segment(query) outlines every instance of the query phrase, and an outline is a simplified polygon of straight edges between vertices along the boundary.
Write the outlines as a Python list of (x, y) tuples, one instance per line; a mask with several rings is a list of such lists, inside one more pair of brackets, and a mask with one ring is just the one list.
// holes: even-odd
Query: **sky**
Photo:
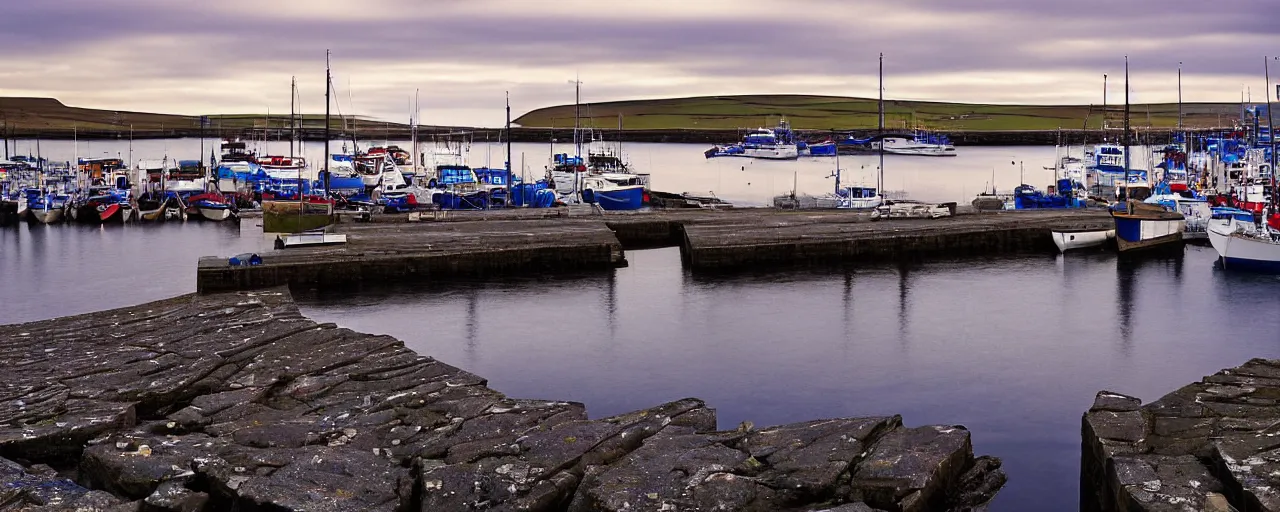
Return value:
[(1238, 101), (1246, 88), (1258, 102), (1264, 98), (1264, 55), (1280, 55), (1280, 13), (1273, 0), (1073, 0), (796, 0), (766, 2), (759, 0), (360, 0), (0, 0), (0, 96), (56, 97), (71, 106), (184, 114), (289, 112), (291, 76), (298, 79), (302, 109), (323, 113), (325, 50), (331, 50), (336, 112), (407, 122), (416, 90), (422, 124), (500, 126), (504, 121), (504, 95), (509, 92), (514, 116), (535, 108), (574, 102), (574, 79), (581, 80), (583, 102), (708, 95), (783, 93), (876, 97), (878, 55), (885, 54), (885, 93), (887, 98), (992, 103), (1083, 104), (1102, 102), (1103, 74), (1108, 74), (1109, 101), (1122, 102), (1124, 56), (1130, 58), (1132, 102), (1177, 101), (1177, 69), (1182, 62), (1184, 101)]

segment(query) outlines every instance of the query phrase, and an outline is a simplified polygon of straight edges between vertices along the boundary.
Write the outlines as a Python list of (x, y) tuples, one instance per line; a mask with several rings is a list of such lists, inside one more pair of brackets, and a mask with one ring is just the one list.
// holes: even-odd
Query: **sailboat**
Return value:
[[(322, 173), (324, 197), (310, 194), (300, 168), (296, 169), (298, 184), (296, 198), (286, 197), (262, 202), (264, 232), (296, 234), (323, 228), (333, 223), (333, 203), (328, 197), (330, 177), (329, 172), (330, 111), (332, 82), (329, 64), (329, 53), (326, 51), (326, 101), (324, 134), (325, 142), (324, 169)], [(297, 115), (296, 110), (297, 89), (296, 78), (292, 81), (291, 92), (291, 158), (296, 136)], [(286, 235), (282, 238), (277, 238), (277, 246), (281, 248), (289, 246), (290, 235)]]
[[(1207, 230), (1210, 243), (1218, 254), (1223, 268), (1256, 271), (1270, 273), (1280, 273), (1280, 203), (1277, 199), (1277, 194), (1272, 193), (1267, 211), (1266, 222), (1259, 225), (1255, 222), (1252, 212), (1231, 208), (1214, 208)], [(1276, 144), (1273, 136), (1270, 140), (1270, 167), (1276, 170)], [(1269, 131), (1274, 125), (1274, 117), (1271, 113), (1271, 99), (1268, 95), (1267, 104)], [(1269, 62), (1265, 62), (1265, 69), (1268, 91), (1271, 86), (1269, 75)], [(1274, 189), (1277, 177), (1273, 174), (1270, 178)]]
[[(1125, 188), (1126, 196), (1122, 202), (1118, 202), (1111, 207), (1110, 212), (1115, 224), (1117, 250), (1121, 253), (1128, 253), (1161, 249), (1180, 250), (1183, 245), (1183, 233), (1185, 229), (1185, 217), (1180, 213), (1170, 211), (1159, 205), (1145, 203), (1135, 197), (1130, 188)], [(1125, 176), (1124, 183), (1132, 187), (1130, 179), (1130, 150), (1131, 145), (1128, 63), (1126, 56), (1125, 63), (1125, 81), (1124, 158)]]
[[(953, 216), (956, 208), (956, 203), (927, 203), (911, 200), (882, 200), (880, 204), (872, 211), (871, 220), (899, 218), (921, 218), (934, 219), (944, 217)], [(883, 138), (884, 130), (884, 95), (883, 52), (879, 58), (879, 136)], [(884, 157), (886, 150), (883, 144), (878, 144), (879, 162), (879, 188), (882, 196), (884, 187)]]

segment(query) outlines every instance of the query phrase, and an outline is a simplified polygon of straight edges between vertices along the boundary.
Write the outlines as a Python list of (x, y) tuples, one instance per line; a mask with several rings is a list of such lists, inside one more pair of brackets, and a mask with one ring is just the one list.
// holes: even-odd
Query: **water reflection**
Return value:
[(910, 286), (908, 280), (910, 269), (907, 263), (903, 263), (898, 266), (898, 303), (899, 335), (904, 345), (908, 342), (907, 334), (909, 295)]
[(1132, 332), (1134, 292), (1134, 283), (1137, 271), (1137, 263), (1123, 258), (1117, 258), (1116, 263), (1116, 282), (1117, 289), (1116, 293), (1117, 309), (1119, 313), (1119, 326), (1121, 338), (1121, 348), (1124, 355), (1131, 355), (1132, 347)]
[(853, 283), (854, 275), (852, 271), (846, 271), (844, 277), (842, 295), (842, 308), (843, 332), (847, 333), (851, 333), (851, 321), (853, 306)]
[(477, 334), (479, 330), (480, 319), (478, 315), (479, 291), (474, 287), (470, 287), (466, 292), (466, 346), (465, 353), (467, 357), (467, 366), (474, 367), (477, 362), (476, 348), (478, 342), (478, 338)]

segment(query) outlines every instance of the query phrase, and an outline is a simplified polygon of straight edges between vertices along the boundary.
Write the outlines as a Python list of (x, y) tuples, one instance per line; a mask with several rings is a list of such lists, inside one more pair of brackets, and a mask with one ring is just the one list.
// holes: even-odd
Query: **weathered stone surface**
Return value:
[(1280, 510), (1280, 405), (1280, 361), (1254, 359), (1237, 368), (1228, 369), (1179, 389), (1145, 406), (1134, 407), (1136, 399), (1103, 391), (1082, 420), (1082, 510)]
[(948, 492), (972, 464), (972, 454), (969, 432), (962, 427), (924, 427), (912, 429), (896, 429), (886, 434), (857, 466), (854, 475), (854, 498), (880, 508), (899, 508), (904, 511), (918, 511), (933, 510), (945, 507)]
[[(985, 504), (1004, 482), (997, 460), (973, 459), (966, 431), (954, 428), (903, 429), (900, 418), (835, 419), (753, 430), (747, 422), (736, 431), (718, 432), (715, 411), (692, 397), (609, 418), (589, 419), (582, 403), (513, 399), (487, 387), (483, 378), (411, 351), (395, 338), (362, 334), (302, 318), (284, 289), (233, 294), (183, 297), (135, 307), (43, 322), (0, 327), (0, 363), (13, 371), (0, 386), (0, 454), (28, 465), (0, 459), (0, 510), (128, 510), (143, 511), (271, 510), (582, 510), (859, 510), (917, 510), (922, 504), (965, 507)], [(898, 471), (860, 465), (871, 459), (906, 461)], [(1170, 433), (1192, 431), (1200, 426), (1169, 423)], [(73, 483), (45, 464), (77, 477)]]
[(37, 474), (32, 472), (15, 462), (0, 457), (0, 510), (8, 511), (13, 510), (102, 510), (122, 505), (124, 501), (102, 491), (92, 491), (54, 473), (48, 472)]

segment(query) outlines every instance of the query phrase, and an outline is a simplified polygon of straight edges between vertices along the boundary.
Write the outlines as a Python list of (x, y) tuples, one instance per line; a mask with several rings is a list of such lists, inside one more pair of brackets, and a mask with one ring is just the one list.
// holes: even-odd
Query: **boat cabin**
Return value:
[(410, 165), (411, 155), (406, 151), (394, 145), (390, 145), (383, 147), (376, 147), (370, 148), (366, 153), (371, 156), (376, 155), (385, 155), (393, 161), (397, 165)]
[(850, 186), (848, 187), (843, 187), (836, 193), (841, 196), (844, 197), (859, 199), (877, 198), (877, 189), (874, 187), (868, 187)]
[(461, 165), (439, 165), (436, 170), (436, 178), (432, 180), (437, 187), (473, 186), (477, 184), (478, 180), (475, 173), (469, 166)]
[(253, 162), (255, 159), (255, 153), (247, 149), (246, 143), (237, 139), (235, 140), (224, 140), (221, 144), (222, 153), (221, 162)]
[(117, 171), (125, 170), (125, 164), (120, 158), (96, 158), (94, 159), (79, 159), (78, 163), (81, 171), (91, 183), (104, 184), (111, 174)]
[(1123, 172), (1125, 165), (1125, 148), (1119, 145), (1111, 144), (1100, 144), (1093, 147), (1095, 148), (1085, 156), (1093, 157), (1093, 167), (1098, 170)]

